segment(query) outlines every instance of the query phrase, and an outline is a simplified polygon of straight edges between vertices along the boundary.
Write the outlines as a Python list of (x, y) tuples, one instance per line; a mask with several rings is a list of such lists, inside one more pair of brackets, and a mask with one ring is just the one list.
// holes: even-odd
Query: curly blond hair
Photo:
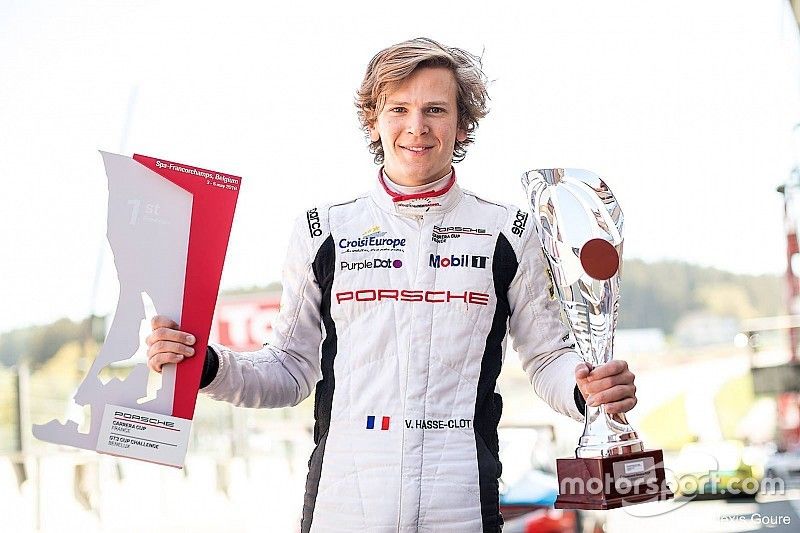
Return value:
[[(467, 145), (474, 142), (474, 133), (478, 126), (478, 121), (488, 113), (487, 102), (489, 98), (486, 87), (487, 79), (482, 70), (480, 57), (458, 48), (444, 46), (432, 39), (420, 37), (393, 45), (379, 52), (371, 59), (360, 87), (356, 94), (355, 104), (360, 123), (369, 140), (369, 129), (374, 125), (378, 115), (384, 107), (387, 93), (393, 85), (405, 79), (418, 68), (427, 67), (447, 67), (453, 72), (457, 86), (458, 117), (457, 122), (458, 128), (467, 132), (467, 138), (463, 141), (456, 140), (453, 152), (453, 162), (459, 162), (465, 158)], [(380, 139), (369, 143), (369, 150), (374, 156), (375, 164), (383, 164), (384, 154)]]

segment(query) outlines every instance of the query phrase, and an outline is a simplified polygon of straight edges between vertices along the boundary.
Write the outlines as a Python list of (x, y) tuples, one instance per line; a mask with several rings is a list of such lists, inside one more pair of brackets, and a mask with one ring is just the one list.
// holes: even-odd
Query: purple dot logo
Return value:
[(398, 268), (402, 267), (402, 261), (400, 260), (394, 260), (392, 264), (394, 268)]

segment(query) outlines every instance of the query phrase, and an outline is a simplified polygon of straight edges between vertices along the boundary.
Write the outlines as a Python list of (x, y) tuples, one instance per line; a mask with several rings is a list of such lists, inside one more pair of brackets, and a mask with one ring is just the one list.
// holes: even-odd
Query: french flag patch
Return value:
[[(381, 425), (380, 430), (388, 430), (390, 425), (390, 417), (386, 416), (382, 416)], [(376, 417), (372, 415), (367, 417), (366, 429), (375, 429), (375, 421)]]

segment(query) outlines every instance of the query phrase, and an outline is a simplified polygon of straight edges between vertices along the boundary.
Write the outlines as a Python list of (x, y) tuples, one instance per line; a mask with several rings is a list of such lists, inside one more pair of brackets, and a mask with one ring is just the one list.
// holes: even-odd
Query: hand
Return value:
[(628, 412), (636, 405), (637, 401), (635, 394), (637, 388), (634, 384), (635, 376), (628, 368), (626, 361), (622, 360), (613, 360), (605, 364), (600, 365), (589, 371), (589, 366), (581, 362), (575, 369), (575, 376), (577, 384), (588, 405), (593, 406), (604, 404), (608, 414)]
[(192, 357), (195, 352), (192, 346), (196, 340), (193, 335), (178, 330), (178, 325), (173, 321), (165, 316), (157, 315), (151, 320), (152, 332), (146, 339), (148, 347), (147, 355), (148, 359), (148, 366), (153, 370), (160, 373), (164, 364), (171, 363), (178, 363), (186, 357)]

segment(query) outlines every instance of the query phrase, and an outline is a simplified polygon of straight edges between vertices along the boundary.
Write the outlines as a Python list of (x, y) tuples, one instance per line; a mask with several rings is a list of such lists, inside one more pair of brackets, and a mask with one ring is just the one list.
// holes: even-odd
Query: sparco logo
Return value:
[(452, 255), (449, 257), (442, 257), (439, 255), (430, 254), (429, 266), (435, 268), (460, 267), (467, 267), (485, 269), (487, 263), (488, 257), (484, 256), (479, 256), (459, 255), (461, 256)]
[(311, 237), (318, 237), (322, 235), (321, 225), (319, 221), (319, 216), (316, 208), (307, 211), (307, 221), (309, 230)]
[(485, 229), (477, 228), (454, 226), (442, 227), (438, 226), (434, 226), (432, 234), (432, 242), (443, 243), (450, 239), (459, 238), (463, 235), (492, 236)]
[(119, 417), (136, 422), (159, 425), (166, 427), (174, 427), (174, 422), (162, 420), (152, 417), (142, 416), (134, 414), (117, 411), (115, 411), (115, 417)]
[(349, 263), (344, 261), (341, 262), (341, 270), (354, 270), (358, 271), (362, 269), (385, 268), (401, 268), (403, 264), (401, 260), (383, 259), (374, 259), (370, 260)]
[(437, 303), (458, 303), (482, 305), (488, 305), (489, 298), (488, 294), (469, 291), (460, 292), (386, 289), (365, 289), (354, 291), (346, 291), (335, 293), (338, 304), (349, 301), (356, 301), (361, 302), (390, 300), (395, 301)]
[(512, 232), (513, 233), (518, 236), (521, 236), (525, 228), (528, 219), (529, 213), (518, 210), (516, 217), (513, 223)]

